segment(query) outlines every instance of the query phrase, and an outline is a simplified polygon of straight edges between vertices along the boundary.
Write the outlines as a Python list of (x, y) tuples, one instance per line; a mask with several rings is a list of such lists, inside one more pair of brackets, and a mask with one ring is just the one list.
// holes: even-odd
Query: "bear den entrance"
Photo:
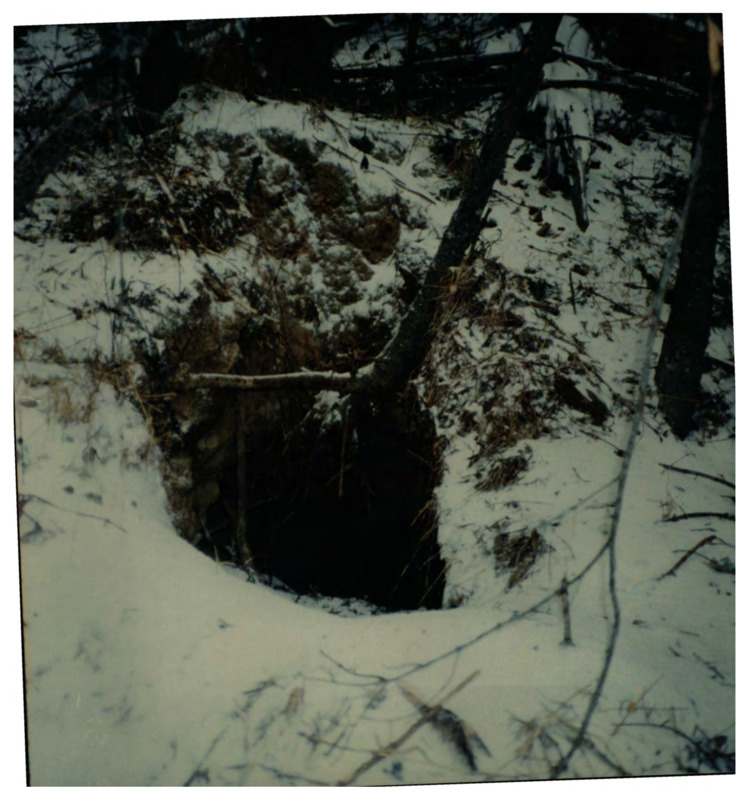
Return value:
[[(214, 391), (211, 417), (193, 428), (185, 442), (192, 461), (193, 506), (198, 516), (196, 546), (213, 557), (249, 565), (263, 578), (277, 577), (294, 593), (362, 599), (390, 611), (442, 607), (446, 566), (440, 556), (433, 493), (440, 458), (435, 453), (436, 434), (430, 414), (420, 408), (415, 390), (406, 392), (395, 404), (379, 407), (365, 396), (350, 396), (337, 422), (325, 425), (310, 410), (314, 397), (298, 393)], [(210, 420), (224, 421), (213, 427)]]

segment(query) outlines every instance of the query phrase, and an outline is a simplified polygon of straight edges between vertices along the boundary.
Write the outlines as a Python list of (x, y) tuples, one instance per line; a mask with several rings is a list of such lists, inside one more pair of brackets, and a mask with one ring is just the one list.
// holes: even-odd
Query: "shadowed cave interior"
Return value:
[[(213, 557), (240, 562), (237, 534), (243, 530), (253, 571), (276, 586), (279, 579), (290, 591), (303, 595), (358, 598), (390, 611), (442, 607), (446, 566), (440, 555), (433, 490), (439, 466), (434, 425), (415, 397), (402, 397), (397, 404), (378, 406), (366, 397), (352, 397), (337, 421), (323, 426), (308, 414), (291, 427), (288, 420), (258, 425), (246, 407), (233, 412), (237, 420), (233, 433), (237, 447), (225, 433), (221, 459), (201, 459), (201, 447), (193, 447), (193, 472), (218, 485), (218, 496), (198, 511), (202, 533), (197, 542), (199, 548)], [(227, 396), (221, 404), (224, 414), (232, 400)], [(205, 425), (200, 426), (200, 438), (208, 436)]]

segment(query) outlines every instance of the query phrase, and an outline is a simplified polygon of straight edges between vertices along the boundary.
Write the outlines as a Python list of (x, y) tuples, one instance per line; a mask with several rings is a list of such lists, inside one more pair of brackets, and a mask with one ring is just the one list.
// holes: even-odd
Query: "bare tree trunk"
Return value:
[(516, 133), (520, 121), (534, 97), (541, 82), (543, 65), (554, 43), (561, 15), (542, 15), (533, 23), (527, 52), (517, 64), (505, 102), (498, 106), (491, 117), (478, 154), (473, 164), (459, 204), (450, 221), (423, 284), (396, 332), (373, 364), (373, 382), (378, 389), (389, 391), (399, 391), (421, 364), (428, 347), (429, 331), (441, 285), (450, 267), (459, 266), (470, 246), (475, 243), (480, 233), (482, 215), (495, 181), (503, 175), (509, 146)]
[(728, 213), (727, 165), (724, 86), (722, 73), (715, 78), (712, 95), (708, 102), (709, 118), (705, 135), (702, 168), (697, 178), (695, 193), (686, 224), (680, 255), (679, 268), (672, 296), (670, 316), (667, 323), (655, 377), (661, 411), (675, 435), (682, 439), (697, 427), (694, 416), (701, 398), (701, 380), (711, 328), (715, 255), (718, 233)]
[(490, 119), (458, 206), (452, 217), (421, 287), (390, 341), (372, 363), (355, 375), (331, 373), (302, 373), (279, 376), (237, 376), (202, 374), (181, 377), (191, 387), (231, 387), (240, 389), (297, 388), (329, 389), (343, 393), (362, 391), (389, 397), (403, 390), (412, 374), (418, 370), (428, 349), (430, 328), (441, 286), (450, 268), (461, 264), (469, 248), (476, 242), (482, 228), (482, 215), (495, 181), (503, 175), (509, 146), (517, 131), (519, 124), (540, 86), (543, 66), (552, 48), (561, 15), (539, 15), (532, 27), (525, 52), (515, 67), (510, 89), (505, 95), (506, 101), (497, 107)]

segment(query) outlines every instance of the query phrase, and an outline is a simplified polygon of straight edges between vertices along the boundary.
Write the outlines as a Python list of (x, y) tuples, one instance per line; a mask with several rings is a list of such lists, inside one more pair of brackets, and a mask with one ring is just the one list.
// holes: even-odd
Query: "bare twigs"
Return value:
[[(628, 470), (631, 459), (639, 423), (637, 414), (633, 422), (633, 431), (621, 471), (616, 501), (609, 533), (604, 548), (609, 554), (609, 595), (613, 611), (613, 616), (602, 668), (597, 682), (590, 699), (586, 713), (568, 751), (560, 760), (550, 774), (552, 778), (557, 778), (566, 770), (572, 757), (585, 742), (589, 724), (598, 705), (613, 657), (620, 625), (620, 610), (616, 588), (616, 558), (615, 545)], [(637, 410), (641, 416), (642, 407)], [(643, 392), (643, 404), (644, 408), (644, 390)]]
[[(384, 678), (379, 675), (359, 672), (344, 665), (323, 651), (320, 653), (337, 667), (358, 678), (372, 679), (373, 685), (400, 680), (453, 656), (457, 656), (482, 640), (504, 628), (536, 614), (559, 596), (559, 589), (555, 589), (521, 612), (515, 612), (480, 632), (468, 640), (460, 643), (427, 660), (411, 666), (392, 678)], [(538, 526), (541, 530), (556, 524), (570, 513), (585, 506), (611, 486), (614, 481), (609, 481), (558, 514)], [(605, 541), (598, 551), (576, 575), (567, 581), (568, 588), (581, 581), (604, 556), (609, 545)]]
[(571, 302), (574, 314), (577, 315), (577, 312), (575, 296), (574, 283), (572, 275), (572, 269), (569, 272), (569, 281)]
[(201, 373), (178, 375), (177, 381), (188, 388), (223, 388), (253, 390), (293, 389), (298, 390), (331, 390), (346, 394), (365, 390), (366, 382), (364, 375), (356, 376), (334, 372), (305, 371), (305, 372), (250, 376), (215, 373)]
[(565, 772), (571, 759), (583, 743), (592, 717), (598, 705), (613, 657), (620, 625), (620, 611), (616, 588), (616, 537), (619, 525), (628, 474), (643, 417), (650, 376), (650, 358), (659, 328), (666, 290), (672, 273), (676, 265), (686, 230), (686, 223), (695, 198), (699, 176), (702, 170), (703, 155), (710, 112), (709, 106), (705, 112), (697, 139), (691, 166), (690, 179), (683, 211), (660, 277), (659, 285), (652, 304), (647, 338), (645, 343), (632, 422), (617, 484), (617, 492), (609, 532), (604, 546), (609, 552), (609, 593), (613, 614), (603, 665), (589, 702), (587, 711), (567, 753), (559, 762), (551, 774), (551, 778), (557, 778)]
[(574, 644), (571, 634), (571, 623), (569, 602), (568, 585), (566, 576), (562, 579), (562, 584), (559, 593), (561, 600), (564, 629), (564, 636), (561, 645), (570, 646)]
[[(581, 687), (576, 690), (567, 698), (557, 703), (556, 708), (548, 711), (541, 719), (535, 718), (528, 720), (515, 719), (521, 726), (522, 733), (527, 734), (527, 738), (514, 754), (518, 758), (524, 758), (530, 755), (536, 742), (540, 743), (544, 748), (553, 741), (549, 731), (550, 726), (563, 722), (562, 711), (573, 709), (572, 701), (579, 695), (585, 692), (585, 688)], [(553, 744), (559, 749), (555, 742)]]
[(728, 520), (735, 520), (735, 514), (724, 512), (690, 512), (663, 519), (662, 522), (674, 522), (692, 518), (701, 518), (710, 517)]
[(623, 725), (630, 727), (644, 727), (656, 730), (660, 729), (668, 732), (685, 740), (688, 744), (688, 759), (693, 764), (687, 768), (676, 758), (677, 766), (685, 772), (694, 774), (702, 772), (701, 766), (705, 766), (711, 771), (721, 773), (735, 773), (735, 751), (730, 749), (732, 743), (726, 734), (722, 733), (712, 736), (697, 726), (692, 736), (672, 725), (666, 723), (658, 724), (650, 722), (627, 722)]
[(718, 538), (714, 535), (712, 535), (704, 538), (693, 547), (684, 555), (667, 571), (658, 577), (658, 581), (667, 576), (674, 576), (678, 568), (681, 566), (704, 545), (714, 542)]
[(655, 685), (655, 682), (652, 685), (642, 690), (638, 698), (629, 702), (624, 712), (624, 715), (620, 721), (615, 727), (611, 737), (617, 734), (621, 727), (625, 725), (627, 720), (634, 711), (641, 707), (643, 700)]
[(259, 767), (264, 770), (281, 779), (304, 783), (316, 786), (330, 786), (327, 782), (315, 780), (307, 776), (287, 772), (265, 764), (258, 764)]
[(337, 785), (342, 786), (349, 786), (373, 766), (391, 755), (419, 729), (429, 722), (443, 709), (443, 705), (479, 675), (479, 671), (475, 671), (452, 690), (436, 705), (428, 707), (418, 720), (414, 723), (399, 737), (373, 754), (371, 758), (362, 764), (347, 777), (339, 781)]
[(111, 520), (111, 519), (79, 511), (68, 509), (58, 505), (35, 494), (28, 493), (26, 494), (18, 495), (18, 504), (19, 514), (23, 512), (25, 505), (31, 500), (35, 500), (61, 511), (81, 517), (100, 521), (106, 525), (110, 525), (125, 533), (129, 533), (126, 529)]
[(729, 487), (730, 488), (735, 489), (735, 484), (721, 477), (711, 475), (698, 471), (674, 466), (663, 463), (659, 463), (659, 466), (672, 471), (706, 478), (706, 479), (714, 481)]
[[(462, 719), (458, 715), (446, 708), (441, 708), (437, 713), (430, 717), (430, 722), (444, 740), (451, 745), (468, 765), (472, 771), (477, 771), (474, 748), (481, 749), (486, 755), (492, 755), (485, 744), (475, 731)], [(403, 684), (399, 684), (399, 688), (406, 698), (423, 714), (430, 713), (433, 708), (426, 703), (412, 690)]]

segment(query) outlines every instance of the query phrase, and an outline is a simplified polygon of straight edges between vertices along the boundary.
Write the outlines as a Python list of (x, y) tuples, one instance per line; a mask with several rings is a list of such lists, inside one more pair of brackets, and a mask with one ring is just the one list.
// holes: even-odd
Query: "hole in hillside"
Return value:
[(380, 411), (366, 398), (356, 397), (346, 404), (340, 418), (323, 430), (312, 414), (286, 434), (281, 426), (257, 426), (244, 412), (244, 424), (236, 431), (237, 446), (228, 448), (214, 476), (204, 475), (203, 480), (216, 480), (215, 499), (200, 512), (202, 535), (198, 544), (206, 553), (239, 562), (249, 555), (253, 571), (278, 579), (296, 594), (361, 599), (388, 610), (442, 607), (445, 565), (440, 556), (433, 499), (436, 472), (435, 433), (431, 418), (415, 402), (401, 401), (397, 406)]
[[(177, 392), (156, 424), (165, 443), (165, 486), (177, 526), (184, 537), (213, 559), (249, 566), (251, 575), (274, 587), (280, 584), (298, 595), (360, 599), (387, 611), (442, 607), (446, 566), (440, 555), (433, 493), (441, 463), (432, 416), (421, 407), (415, 389), (404, 392), (395, 403), (377, 403), (367, 396), (349, 396), (333, 407), (316, 405), (314, 395), (297, 391), (243, 391), (216, 389)], [(218, 327), (209, 303), (195, 301), (182, 323), (165, 336), (162, 354), (140, 353), (149, 378), (142, 394), (165, 396), (177, 368), (199, 373), (214, 364), (244, 375), (294, 370), (300, 358), (290, 343), (302, 340), (301, 327), (285, 337), (238, 321)]]

